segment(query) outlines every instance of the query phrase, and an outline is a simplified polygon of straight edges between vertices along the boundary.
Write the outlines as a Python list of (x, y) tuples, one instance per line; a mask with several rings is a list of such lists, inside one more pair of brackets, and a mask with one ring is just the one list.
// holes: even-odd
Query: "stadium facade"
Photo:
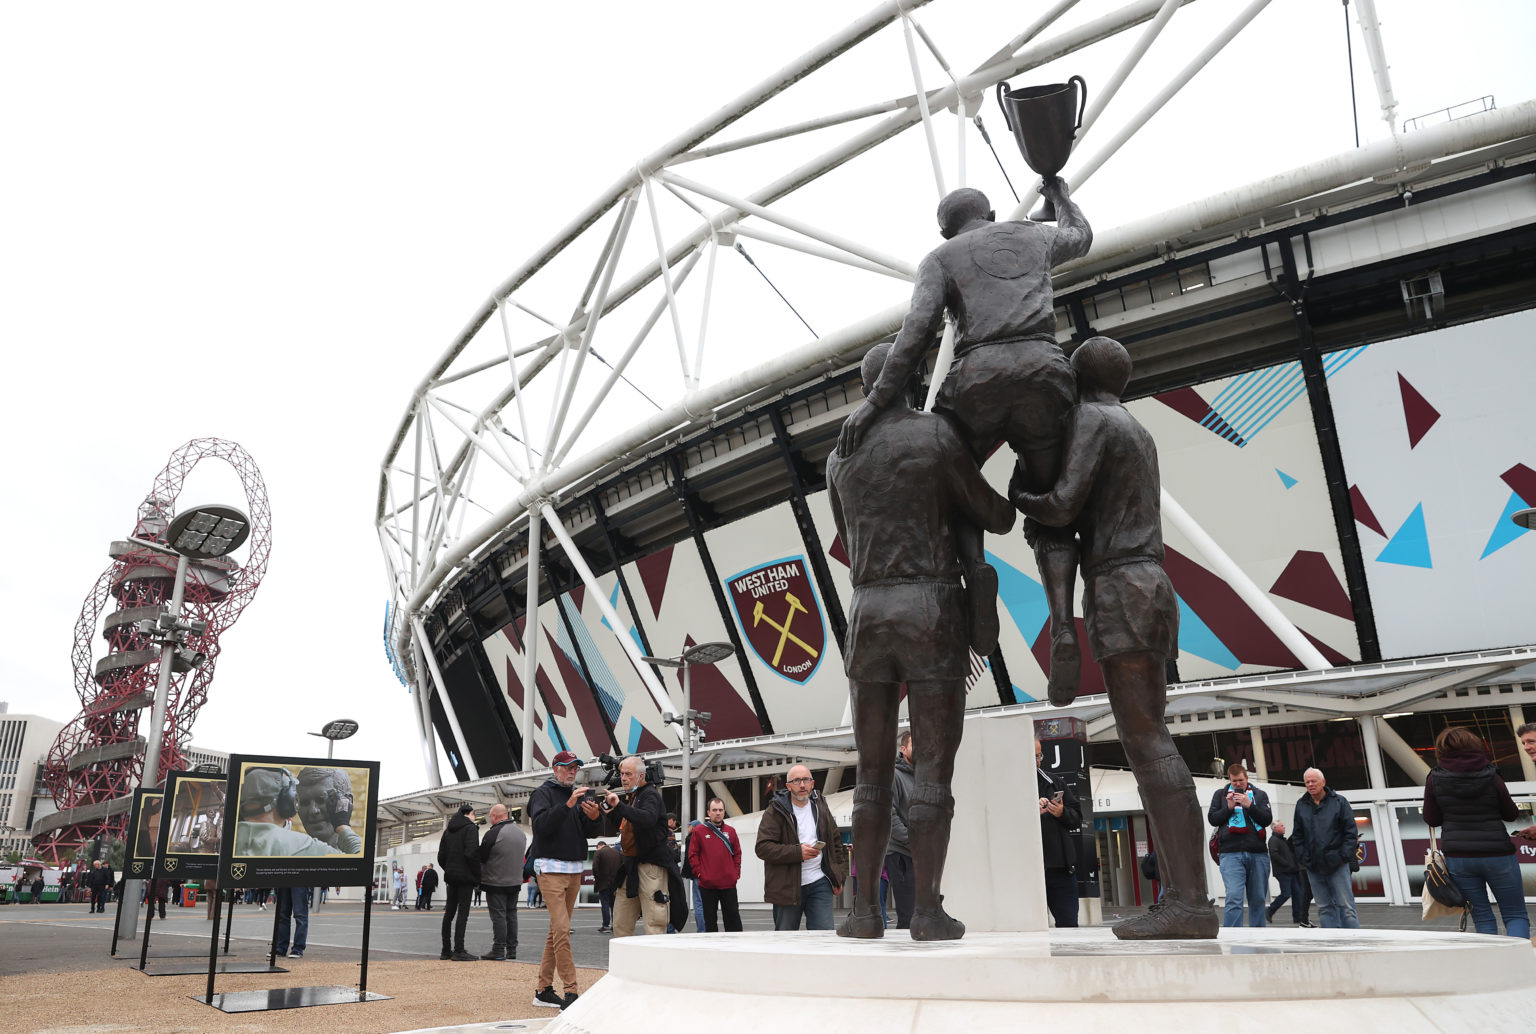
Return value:
[[(1316, 764), (1355, 802), (1367, 852), (1356, 890), (1394, 902), (1416, 897), (1425, 830), (1417, 810), (1433, 737), (1449, 723), (1476, 726), (1525, 809), (1536, 796), (1536, 768), (1516, 745), (1513, 728), (1536, 717), (1536, 631), (1524, 602), (1536, 569), (1536, 540), (1511, 518), (1536, 504), (1536, 456), (1525, 417), (1536, 372), (1536, 105), (1528, 103), (1435, 123), (1120, 227), (1100, 230), (1088, 257), (1056, 272), (1059, 338), (1065, 349), (1096, 333), (1124, 341), (1137, 364), (1129, 406), (1159, 443), (1170, 571), (1182, 619), (1169, 721), (1193, 770), (1245, 758), (1261, 780), (1286, 785)], [(660, 149), (503, 284), (423, 381), (384, 461), (377, 520), (394, 594), (385, 640), (413, 695), (431, 765), (440, 740), (459, 785), (384, 803), (402, 838), (453, 795), (517, 801), (555, 753), (654, 753), (679, 775), (680, 673), (639, 661), (725, 640), (735, 656), (691, 671), (692, 708), (711, 713), (690, 773), (740, 812), (756, 809), (771, 778), (796, 759), (826, 771), (833, 790), (853, 784), (842, 648), (850, 583), (824, 490), (825, 459), (860, 395), (856, 360), (899, 326), (903, 306), (886, 307), (815, 340), (786, 336), (722, 379), (700, 380), (678, 314), (683, 278), (744, 238), (784, 244), (792, 230), (801, 253), (899, 279), (911, 265), (782, 213), (794, 191), (842, 167), (854, 137), (749, 195), (679, 177), (677, 165), (714, 156), (709, 141), (735, 119), (719, 116)], [(1084, 696), (1066, 713), (1045, 704), (1046, 607), (1031, 553), (1018, 533), (987, 541), (999, 577), (1004, 632), (993, 656), (974, 659), (967, 706), (978, 715), (1075, 716), (1089, 745), (1096, 837), (1107, 897), (1129, 902), (1146, 891), (1133, 869), (1148, 840), (1096, 667), (1085, 664)], [(1150, 21), (1161, 5), (1133, 4), (1083, 30), (1064, 29), (1051, 47), (1025, 46), (940, 90), (918, 91), (888, 121), (886, 138), (938, 125), (1001, 80)], [(605, 440), (590, 433), (642, 344), (677, 337), (678, 390)], [(507, 316), (531, 312), (529, 281), (585, 240), (590, 268), (575, 320), (523, 339)], [(899, 5), (886, 5), (722, 111), (741, 117), (873, 33), (907, 27)], [(589, 376), (604, 386), (579, 389), (582, 367), (623, 305), (638, 313)], [(657, 216), (655, 195), (690, 199), (695, 226)], [(651, 252), (632, 272), (616, 258), (636, 235)], [(994, 485), (1007, 484), (1010, 460), (999, 453), (983, 471)], [(1526, 888), (1536, 894), (1536, 855), (1529, 856)]]

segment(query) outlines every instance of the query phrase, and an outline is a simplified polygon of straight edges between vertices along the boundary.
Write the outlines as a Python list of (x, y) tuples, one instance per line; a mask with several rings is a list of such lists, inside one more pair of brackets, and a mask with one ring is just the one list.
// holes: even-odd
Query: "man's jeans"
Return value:
[(1294, 873), (1276, 873), (1275, 877), (1279, 884), (1280, 892), (1272, 901), (1269, 910), (1270, 914), (1276, 914), (1286, 901), (1290, 899), (1293, 923), (1298, 925), (1307, 920), (1312, 898), (1305, 870)]
[(1044, 881), (1048, 908), (1058, 928), (1074, 928), (1078, 926), (1079, 904), (1078, 883), (1074, 870), (1064, 867), (1052, 867), (1044, 870)]
[(774, 927), (775, 931), (794, 931), (799, 929), (802, 916), (804, 917), (807, 930), (833, 930), (833, 896), (830, 882), (825, 876), (800, 888), (801, 904), (790, 906), (773, 905)]
[(444, 912), (441, 927), (443, 952), (465, 952), (465, 935), (473, 889), (473, 885), (449, 883), (446, 887)]
[(1242, 925), (1245, 896), (1248, 908), (1248, 926), (1263, 927), (1267, 924), (1265, 908), (1271, 864), (1267, 853), (1239, 851), (1221, 853), (1219, 864), (1223, 880), (1226, 898), (1222, 926), (1237, 927)]
[(1486, 892), (1491, 890), (1499, 906), (1507, 936), (1526, 939), (1530, 938), (1530, 925), (1517, 854), (1499, 856), (1446, 858), (1446, 866), (1453, 881), (1469, 901), (1476, 933), (1497, 935), (1498, 927)]
[(290, 949), (290, 926), (292, 937), (290, 950), (303, 953), (307, 946), (307, 932), (309, 912), (309, 888), (291, 887), (278, 890), (276, 898), (276, 955), (281, 956), (288, 954)]
[(702, 893), (702, 889), (697, 879), (688, 881), (692, 891), (693, 912), (696, 925), (696, 932), (706, 932), (705, 915)]
[(1345, 863), (1330, 871), (1307, 870), (1314, 897), (1319, 909), (1320, 926), (1325, 929), (1334, 928), (1358, 929), (1360, 925), (1355, 908), (1349, 864)]
[(610, 889), (598, 892), (601, 911), (601, 925), (605, 930), (611, 929), (615, 899), (615, 891)]
[(485, 887), (484, 891), (493, 930), (493, 942), (490, 953), (504, 952), (510, 958), (515, 958), (517, 947), (517, 917), (516, 912), (520, 887)]
[(896, 929), (909, 929), (914, 908), (915, 890), (915, 877), (912, 858), (899, 852), (890, 852), (884, 858), (883, 871), (888, 881), (896, 914)]

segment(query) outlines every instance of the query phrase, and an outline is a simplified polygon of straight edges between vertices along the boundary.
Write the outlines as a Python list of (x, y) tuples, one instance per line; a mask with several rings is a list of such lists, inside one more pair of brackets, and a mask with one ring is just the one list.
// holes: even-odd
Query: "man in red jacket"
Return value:
[(720, 798), (711, 798), (707, 805), (707, 819), (692, 830), (688, 840), (689, 865), (698, 882), (703, 905), (705, 932), (717, 932), (717, 904), (723, 912), (725, 932), (738, 932), (742, 930), (736, 887), (741, 875), (742, 854), (739, 838), (734, 828), (725, 823), (725, 806)]

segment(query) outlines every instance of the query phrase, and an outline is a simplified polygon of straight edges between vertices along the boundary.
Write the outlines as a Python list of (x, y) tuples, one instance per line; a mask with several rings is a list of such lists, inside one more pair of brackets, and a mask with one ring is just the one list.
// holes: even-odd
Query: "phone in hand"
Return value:
[(818, 852), (823, 850), (825, 846), (825, 841), (817, 840), (812, 845)]
[(1061, 803), (1064, 798), (1064, 791), (1058, 790), (1052, 794), (1052, 801), (1056, 803)]

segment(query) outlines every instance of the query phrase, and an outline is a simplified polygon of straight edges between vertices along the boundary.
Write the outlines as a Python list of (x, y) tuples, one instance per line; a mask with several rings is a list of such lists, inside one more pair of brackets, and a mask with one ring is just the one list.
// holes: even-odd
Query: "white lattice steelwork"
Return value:
[[(1032, 205), (1031, 177), (988, 97), (999, 80), (1064, 80), (1063, 67), (1092, 55), (1111, 72), (1092, 88), (1078, 150), (1062, 174), (1077, 190), (1139, 133), (1156, 133), (1156, 115), (1269, 6), (1267, 0), (1225, 6), (1205, 38), (1179, 37), (1173, 70), (1151, 89), (1136, 73), (1173, 36), (1191, 0), (1143, 0), (1074, 21), (1076, 0), (1062, 0), (1026, 19), (1006, 4), (958, 22), (945, 21), (946, 0), (885, 2), (635, 163), (497, 287), (419, 382), (383, 458), (375, 517), (392, 593), (391, 646), (405, 674), (423, 685), (422, 617), (463, 572), (509, 541), (527, 540), (535, 571), (544, 522), (579, 572), (584, 567), (551, 506), (603, 475), (662, 449), (755, 396), (847, 365), (900, 326), (916, 256), (935, 242), (930, 213), (943, 191), (981, 179), (1003, 215), (1012, 207), (980, 129), (986, 123), (1007, 172), (1022, 189), (1014, 216)], [(1526, 102), (1416, 132), (1294, 169), (1283, 135), (1275, 134), (1270, 178), (1121, 227), (1098, 227), (1094, 251), (1078, 264), (1079, 277), (1181, 248), (1191, 235), (1288, 205), (1298, 219), (1311, 198), (1374, 178), (1405, 184), (1432, 173), (1433, 162), (1536, 133), (1536, 104)], [(792, 313), (759, 279), (758, 261), (810, 283), (830, 313)], [(636, 654), (636, 668), (659, 701), (666, 695)], [(524, 655), (530, 678), (537, 658), (531, 638)], [(424, 739), (431, 715), (419, 697)]]

